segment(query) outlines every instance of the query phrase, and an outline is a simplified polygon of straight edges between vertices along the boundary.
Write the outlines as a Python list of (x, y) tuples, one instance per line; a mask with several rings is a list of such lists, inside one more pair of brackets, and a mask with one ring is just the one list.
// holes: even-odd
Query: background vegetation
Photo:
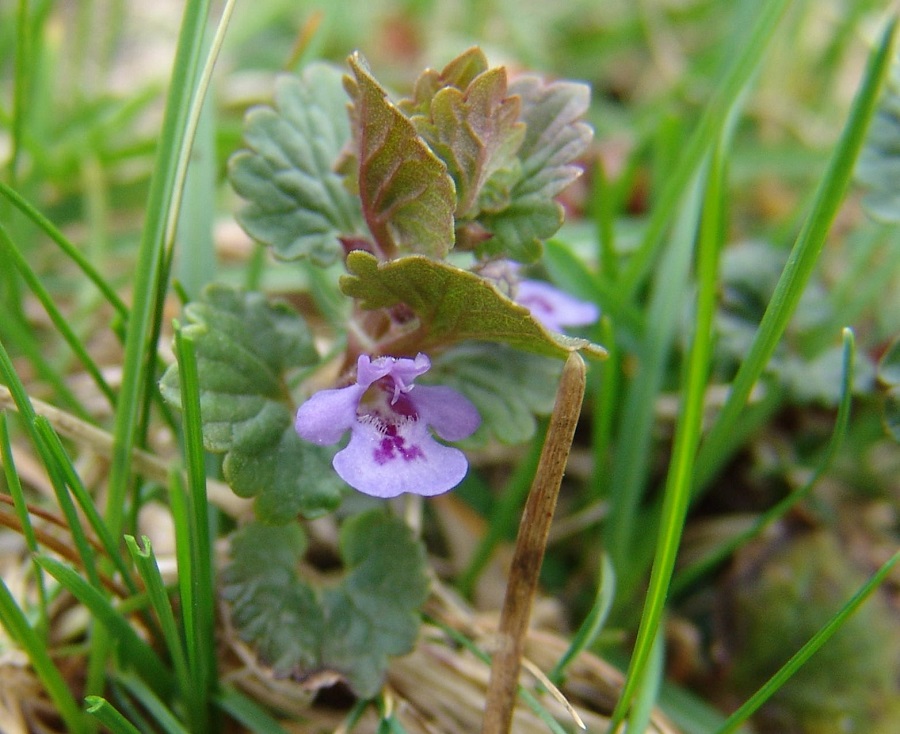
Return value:
[[(564, 194), (568, 222), (546, 249), (539, 274), (602, 308), (604, 318), (587, 336), (610, 349), (611, 359), (590, 366), (588, 394), (544, 566), (536, 625), (555, 634), (528, 653), (535, 659), (565, 641), (545, 668), (596, 728), (628, 716), (631, 730), (818, 732), (893, 732), (900, 720), (897, 556), (900, 498), (897, 404), (900, 320), (900, 256), (891, 154), (900, 149), (888, 79), (893, 56), (886, 3), (873, 0), (566, 2), (394, 0), (236, 3), (212, 77), (203, 76), (223, 8), (204, 3), (22, 0), (0, 4), (0, 379), (0, 445), (3, 467), (0, 545), (0, 727), (5, 731), (159, 731), (278, 730), (274, 720), (289, 712), (296, 732), (358, 727), (411, 733), (427, 717), (439, 731), (466, 731), (464, 722), (437, 709), (483, 707), (474, 688), (453, 687), (420, 656), (397, 662), (386, 692), (372, 706), (274, 681), (235, 638), (214, 592), (222, 540), (248, 513), (201, 450), (196, 415), (174, 416), (158, 396), (158, 379), (173, 359), (171, 322), (207, 282), (222, 281), (279, 295), (324, 328), (337, 292), (308, 268), (275, 263), (234, 224), (239, 201), (227, 183), (227, 160), (242, 144), (242, 119), (250, 105), (270, 102), (277, 73), (362, 50), (381, 82), (403, 92), (425, 66), (439, 67), (474, 43), (513, 73), (525, 69), (590, 83), (595, 140), (581, 179)], [(431, 630), (450, 626), (461, 671), (500, 600), (508, 555), (542, 439), (542, 425), (472, 453), (473, 470), (461, 489), (427, 506), (424, 531), (441, 589), (427, 610)], [(552, 670), (564, 653), (585, 647), (627, 674), (625, 686), (613, 668)], [(812, 639), (814, 655), (788, 682), (777, 678), (758, 712), (754, 694)], [(336, 556), (327, 526), (307, 553), (309, 566), (324, 574)], [(575, 730), (570, 717), (539, 707), (543, 729)], [(416, 699), (408, 681), (429, 681)]]

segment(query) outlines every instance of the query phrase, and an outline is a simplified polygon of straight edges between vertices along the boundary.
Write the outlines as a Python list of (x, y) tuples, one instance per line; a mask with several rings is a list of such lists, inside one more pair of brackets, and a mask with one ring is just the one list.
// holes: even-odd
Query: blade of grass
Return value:
[[(16, 308), (3, 311), (3, 317), (0, 321), (0, 340), (15, 345), (19, 353), (29, 360), (39, 380), (45, 381), (53, 389), (57, 402), (85, 420), (89, 417), (81, 402), (68, 386), (57, 368), (42, 353), (43, 346), (38, 340), (34, 332)], [(10, 370), (13, 364), (9, 361)], [(0, 272), (4, 272), (0, 267)]]
[(66, 681), (52, 660), (49, 649), (44, 638), (31, 627), (25, 614), (16, 602), (2, 578), (0, 578), (0, 620), (12, 639), (24, 650), (43, 687), (63, 721), (67, 730), (73, 734), (88, 734), (91, 729), (73, 696)]
[(222, 687), (215, 697), (215, 704), (232, 718), (255, 734), (287, 734), (286, 730), (267, 712), (254, 701), (243, 694), (229, 687)]
[(30, 78), (30, 70), (35, 68), (31, 61), (31, 29), (28, 16), (29, 6), (28, 0), (19, 0), (16, 16), (16, 39), (11, 138), (11, 153), (8, 163), (9, 180), (15, 182), (18, 178), (19, 161), (21, 156), (26, 115), (26, 102), (29, 98)]
[(99, 696), (86, 696), (85, 701), (87, 705), (86, 711), (97, 718), (112, 734), (140, 734), (140, 731), (132, 724), (116, 709), (105, 699)]
[(604, 315), (599, 322), (597, 343), (601, 344), (607, 349), (608, 357), (602, 365), (595, 366), (593, 380), (589, 374), (589, 381), (593, 394), (593, 416), (591, 440), (595, 471), (595, 475), (589, 488), (591, 498), (596, 501), (606, 499), (610, 496), (611, 454), (614, 427), (619, 403), (622, 371), (621, 354), (616, 337), (616, 333), (610, 318)]
[(122, 661), (138, 670), (163, 694), (167, 694), (173, 690), (173, 680), (171, 672), (167, 669), (149, 644), (140, 638), (127, 619), (115, 609), (104, 595), (84, 579), (72, 568), (50, 557), (39, 555), (36, 561), (90, 611), (92, 616), (108, 630), (110, 637), (118, 643)]
[(118, 551), (118, 546), (96, 508), (95, 502), (83, 484), (59, 437), (47, 418), (38, 414), (34, 420), (37, 431), (61, 473), (61, 477), (69, 488), (109, 559), (117, 569), (130, 592), (136, 594), (138, 589), (130, 569)]
[(767, 701), (771, 696), (781, 688), (788, 679), (838, 631), (846, 620), (876, 591), (900, 558), (900, 551), (897, 551), (857, 592), (837, 614), (823, 627), (768, 680), (758, 691), (730, 716), (716, 734), (731, 734)]
[(676, 428), (672, 458), (665, 486), (662, 518), (650, 580), (640, 624), (623, 691), (611, 718), (610, 731), (615, 731), (628, 714), (635, 697), (653, 683), (647, 673), (647, 667), (661, 633), (661, 625), (668, 590), (691, 494), (693, 467), (702, 429), (704, 395), (706, 391), (712, 347), (712, 327), (716, 303), (719, 253), (724, 236), (723, 215), (724, 177), (723, 164), (725, 143), (721, 143), (710, 165), (703, 200), (703, 215), (700, 221), (697, 266), (698, 289), (694, 332), (686, 371), (683, 378), (683, 399)]
[(112, 406), (115, 406), (116, 397), (112, 389), (106, 381), (97, 365), (88, 353), (86, 348), (69, 324), (67, 317), (62, 314), (56, 306), (50, 293), (44, 288), (39, 279), (11, 239), (5, 227), (0, 223), (0, 247), (19, 272), (34, 295), (41, 303), (50, 319), (72, 351)]
[(175, 618), (172, 606), (148, 537), (142, 536), (144, 549), (141, 549), (133, 536), (126, 536), (125, 541), (131, 557), (135, 563), (160, 626), (161, 633), (166, 645), (172, 664), (176, 681), (183, 697), (189, 701), (193, 688), (193, 683), (187, 663), (184, 645)]
[(150, 370), (157, 347), (151, 336), (158, 328), (159, 316), (155, 318), (156, 324), (150, 323), (162, 304), (157, 304), (167, 228), (175, 189), (179, 157), (184, 152), (186, 124), (190, 103), (195, 91), (196, 70), (200, 56), (210, 0), (188, 0), (186, 4), (166, 103), (166, 107), (146, 209), (148, 213), (135, 266), (134, 299), (131, 315), (127, 324), (121, 388), (115, 417), (114, 432), (116, 443), (110, 474), (106, 516), (108, 525), (114, 537), (120, 536), (126, 507), (130, 473), (131, 451), (137, 442), (141, 418), (142, 400), (149, 392), (148, 383), (152, 381)]
[[(196, 710), (191, 712), (194, 731), (208, 731), (210, 726), (209, 715), (209, 703), (216, 676), (215, 637), (215, 624), (213, 564), (206, 486), (205, 465), (200, 408), (200, 389), (194, 341), (176, 326), (175, 347), (180, 379), (183, 420), (183, 433), (188, 485), (186, 526), (178, 527), (182, 531), (176, 537), (176, 544), (187, 544), (189, 550), (185, 553), (179, 552), (179, 578), (186, 578), (189, 584), (181, 584), (183, 606), (192, 609), (190, 616), (185, 618), (185, 628), (188, 633), (188, 657), (193, 683), (191, 690), (195, 696)], [(188, 567), (182, 567), (180, 562), (186, 555), (190, 559)]]
[(600, 568), (600, 578), (594, 602), (587, 616), (573, 637), (568, 648), (548, 675), (549, 679), (558, 686), (564, 678), (566, 668), (582, 652), (591, 646), (601, 631), (611, 610), (615, 592), (615, 571), (608, 554), (602, 553)]
[[(188, 291), (196, 296), (202, 280), (208, 279), (215, 261), (212, 238), (212, 222), (215, 161), (214, 128), (212, 117), (212, 108), (206, 100), (216, 62), (236, 4), (236, 0), (227, 0), (223, 9), (202, 70), (198, 78), (185, 127), (185, 145), (179, 158), (175, 175), (171, 209), (166, 228), (165, 243), (166, 259), (170, 261), (175, 245), (175, 234), (179, 226), (186, 227), (203, 247), (191, 254), (191, 272), (184, 270), (181, 279)], [(189, 174), (188, 168), (191, 161), (191, 145), (201, 128), (203, 133), (201, 143), (204, 150), (200, 153), (200, 166), (195, 165), (193, 174)], [(181, 222), (180, 212), (183, 204), (189, 204), (199, 211), (199, 217), (188, 217), (187, 221)], [(192, 183), (190, 196), (185, 198), (185, 190)]]
[(771, 0), (755, 11), (756, 22), (749, 34), (745, 46), (735, 55), (733, 46), (727, 49), (731, 63), (686, 144), (675, 168), (669, 172), (658, 200), (652, 211), (641, 243), (622, 274), (620, 286), (627, 295), (634, 295), (652, 266), (657, 251), (662, 243), (667, 224), (672, 218), (674, 211), (709, 150), (710, 142), (718, 139), (726, 123), (728, 115), (759, 65), (765, 51), (775, 35), (775, 30), (789, 3), (785, 0)]
[(38, 594), (38, 619), (35, 630), (40, 637), (44, 637), (48, 630), (47, 595), (43, 572), (33, 558), (38, 550), (38, 543), (33, 526), (20, 480), (16, 468), (11, 446), (6, 413), (0, 411), (0, 461), (2, 461), (7, 488), (12, 498), (15, 511), (18, 518), (26, 544), (32, 555), (32, 563), (34, 568)]
[(121, 319), (127, 320), (128, 314), (128, 308), (115, 292), (112, 287), (72, 242), (67, 239), (64, 234), (24, 198), (4, 182), (0, 180), (0, 194), (16, 207), (52, 240), (56, 243), (67, 257), (72, 260), (97, 288), (116, 311)]
[(743, 409), (754, 385), (761, 376), (787, 325), (794, 312), (820, 254), (830, 227), (852, 178), (855, 161), (865, 138), (865, 134), (878, 102), (879, 91), (888, 74), (892, 60), (896, 22), (896, 17), (887, 26), (878, 45), (870, 56), (861, 86), (852, 105), (849, 118), (830, 160), (803, 228), (799, 234), (748, 352), (739, 368), (726, 401), (700, 448), (694, 494), (701, 493), (712, 477), (711, 470), (733, 430), (740, 421)]
[(755, 522), (746, 530), (731, 537), (724, 543), (708, 555), (681, 570), (673, 580), (672, 593), (677, 594), (687, 588), (749, 540), (757, 536), (767, 527), (785, 515), (788, 511), (809, 494), (830, 466), (846, 434), (852, 402), (853, 367), (855, 356), (855, 343), (853, 333), (848, 327), (843, 332), (841, 395), (833, 432), (821, 460), (810, 478), (804, 485), (783, 499), (757, 518)]
[[(120, 674), (117, 678), (119, 682), (128, 692), (157, 723), (166, 734), (189, 734), (189, 730), (183, 726), (174, 713), (158, 695), (143, 681), (147, 678), (139, 678), (132, 674)], [(194, 731), (193, 734), (201, 734), (201, 732)]]
[(626, 731), (644, 732), (648, 730), (653, 710), (658, 698), (665, 671), (665, 632), (664, 627), (660, 626), (653, 644), (645, 674), (645, 678), (634, 700), (628, 719)]
[(646, 331), (638, 347), (638, 368), (626, 390), (619, 422), (618, 436), (619, 440), (612, 469), (608, 539), (605, 545), (611, 555), (621, 586), (626, 593), (618, 598), (620, 602), (628, 601), (628, 590), (633, 588), (644, 567), (635, 565), (633, 553), (635, 521), (649, 469), (648, 457), (652, 440), (656, 401), (668, 368), (670, 354), (679, 324), (682, 305), (687, 291), (691, 259), (702, 197), (699, 185), (695, 182), (682, 205), (670, 243), (661, 260), (648, 308)]

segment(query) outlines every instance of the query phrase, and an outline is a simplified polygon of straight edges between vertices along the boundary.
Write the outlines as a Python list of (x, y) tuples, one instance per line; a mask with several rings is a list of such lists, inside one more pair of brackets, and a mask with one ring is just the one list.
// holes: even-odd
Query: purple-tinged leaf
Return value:
[(415, 84), (413, 98), (399, 101), (398, 106), (409, 118), (418, 115), (428, 116), (432, 100), (437, 92), (446, 87), (454, 87), (460, 90), (466, 89), (473, 80), (489, 68), (487, 59), (479, 47), (471, 47), (448, 63), (440, 72), (433, 69), (427, 69), (420, 75)]
[(454, 184), (444, 163), (437, 158), (419, 136), (410, 120), (388, 99), (385, 91), (367, 70), (361, 57), (356, 53), (348, 59), (355, 78), (346, 76), (343, 83), (353, 103), (349, 109), (354, 147), (341, 170), (354, 169), (364, 216), (381, 255), (389, 259), (405, 253), (415, 253), (439, 258), (445, 256), (454, 243), (454, 213), (456, 199)]
[[(522, 173), (510, 191), (511, 203), (507, 208), (484, 215), (478, 219), (494, 235), (479, 248), (483, 254), (501, 254), (513, 259), (526, 262), (536, 260), (541, 251), (541, 241), (553, 235), (563, 223), (563, 208), (553, 198), (581, 174), (581, 169), (573, 163), (586, 149), (592, 137), (592, 129), (581, 119), (589, 107), (589, 88), (583, 84), (571, 82), (545, 82), (536, 77), (528, 76), (515, 80), (508, 91), (521, 97), (521, 119), (526, 125), (525, 137), (518, 152)], [(491, 191), (490, 180), (486, 189)]]
[(419, 132), (437, 155), (445, 162), (456, 185), (457, 201), (456, 216), (461, 218), (474, 213), (479, 194), (486, 181), (498, 170), (510, 167), (525, 136), (525, 125), (519, 121), (520, 101), (518, 97), (508, 95), (505, 69), (499, 67), (482, 72), (463, 90), (450, 85), (437, 91), (433, 97), (428, 115), (412, 118)]

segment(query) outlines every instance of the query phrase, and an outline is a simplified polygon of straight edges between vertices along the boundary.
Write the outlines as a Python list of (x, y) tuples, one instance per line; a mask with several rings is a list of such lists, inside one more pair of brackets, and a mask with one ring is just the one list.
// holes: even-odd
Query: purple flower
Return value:
[(334, 456), (333, 465), (339, 476), (352, 487), (366, 494), (386, 498), (408, 492), (425, 496), (436, 495), (450, 490), (464, 478), (468, 466), (466, 457), (460, 450), (443, 445), (434, 439), (429, 428), (446, 441), (458, 441), (471, 435), (480, 424), (480, 416), (470, 401), (450, 387), (414, 385), (413, 380), (427, 371), (431, 365), (427, 356), (420, 353), (415, 359), (380, 357), (373, 360), (364, 354), (358, 358), (356, 383), (343, 388), (323, 390), (310, 397), (298, 410), (294, 427), (301, 438), (320, 445), (336, 443), (348, 429), (352, 433), (348, 445)]
[(562, 331), (563, 326), (581, 326), (593, 323), (599, 318), (599, 311), (595, 304), (580, 300), (542, 281), (530, 280), (521, 280), (516, 285), (514, 301), (528, 308), (534, 318), (550, 331)]

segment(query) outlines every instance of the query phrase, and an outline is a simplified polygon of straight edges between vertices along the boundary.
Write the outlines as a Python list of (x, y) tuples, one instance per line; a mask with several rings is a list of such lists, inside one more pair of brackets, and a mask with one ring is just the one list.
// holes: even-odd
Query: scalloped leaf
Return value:
[(306, 536), (297, 524), (275, 526), (253, 523), (242, 528), (230, 540), (231, 560), (222, 573), (222, 596), (231, 606), (231, 621), (243, 640), (254, 643), (259, 656), (281, 674), (310, 669), (318, 664), (317, 648), (325, 627), (324, 616), (313, 589), (298, 580), (297, 568), (307, 546)]
[(298, 567), (306, 545), (302, 532), (297, 526), (275, 527), (256, 524), (245, 527), (232, 538), (231, 561), (223, 573), (223, 596), (232, 604), (232, 620), (241, 638), (255, 646), (261, 658), (274, 668), (276, 674), (290, 674), (302, 679), (315, 672), (334, 672), (344, 678), (359, 697), (368, 698), (379, 693), (390, 656), (404, 654), (413, 648), (421, 621), (417, 612), (427, 597), (429, 588), (425, 550), (402, 521), (376, 510), (349, 518), (341, 528), (339, 544), (346, 574), (338, 585), (318, 591), (298, 577)]
[[(592, 130), (582, 119), (589, 107), (590, 91), (586, 85), (573, 82), (545, 82), (538, 77), (526, 76), (513, 81), (508, 93), (519, 95), (522, 101), (521, 119), (526, 125), (525, 137), (518, 152), (522, 172), (509, 193), (510, 206), (492, 213), (496, 205), (483, 205), (485, 212), (478, 220), (494, 235), (479, 248), (482, 254), (502, 255), (524, 262), (536, 261), (541, 251), (541, 242), (554, 234), (563, 223), (563, 208), (553, 198), (579, 176), (582, 170), (573, 163), (587, 148), (592, 138)], [(488, 184), (487, 189), (493, 198), (497, 196), (496, 190)]]
[(340, 278), (340, 289), (348, 296), (359, 299), (363, 309), (387, 308), (403, 303), (414, 312), (419, 321), (415, 337), (416, 348), (426, 352), (430, 348), (467, 340), (492, 341), (504, 343), (522, 350), (564, 359), (572, 351), (580, 350), (593, 357), (602, 357), (607, 354), (603, 348), (586, 340), (550, 332), (531, 316), (527, 308), (517, 304), (503, 294), (489, 281), (470, 272), (445, 263), (418, 256), (410, 256), (382, 263), (369, 253), (356, 251), (349, 253), (346, 264), (350, 274)]
[(333, 166), (350, 137), (340, 71), (327, 64), (310, 64), (300, 77), (282, 76), (277, 81), (274, 107), (255, 107), (246, 116), (244, 137), (249, 150), (238, 151), (229, 162), (229, 177), (234, 190), (248, 202), (237, 214), (237, 220), (252, 238), (271, 247), (275, 255), (283, 259), (309, 258), (320, 265), (329, 265), (343, 253), (338, 237), (363, 235), (365, 229), (359, 202), (345, 187)]
[(436, 93), (446, 87), (453, 87), (462, 90), (469, 86), (476, 77), (488, 70), (489, 65), (486, 57), (479, 47), (473, 46), (454, 58), (439, 72), (430, 68), (423, 71), (415, 82), (413, 97), (399, 100), (398, 108), (409, 117), (420, 115), (427, 116), (433, 99)]
[(322, 648), (323, 664), (344, 674), (353, 689), (362, 697), (372, 697), (378, 692), (389, 657), (409, 652), (415, 643), (420, 621), (418, 610), (428, 597), (429, 585), (425, 550), (402, 520), (374, 511), (351, 518), (340, 529), (340, 551), (349, 572), (339, 587), (326, 590), (323, 598), (327, 622)]
[(352, 101), (350, 116), (354, 153), (343, 160), (341, 170), (354, 172), (365, 220), (383, 256), (389, 258), (406, 253), (417, 253), (439, 258), (447, 255), (454, 242), (455, 187), (445, 165), (425, 144), (408, 118), (388, 98), (386, 92), (370, 74), (358, 53), (348, 59), (355, 78), (344, 76), (344, 86)]
[[(495, 172), (512, 166), (525, 135), (525, 124), (518, 120), (521, 104), (519, 97), (507, 94), (507, 76), (504, 67), (483, 70), (470, 80), (470, 74), (487, 63), (482, 54), (473, 62), (450, 65), (437, 77), (424, 77), (430, 84), (417, 83), (416, 102), (409, 107), (423, 107), (418, 95), (430, 95), (426, 109), (410, 117), (418, 132), (438, 157), (444, 161), (455, 183), (457, 200), (455, 214), (458, 219), (475, 213), (477, 200), (485, 183)], [(443, 85), (435, 90), (433, 85)]]
[(536, 416), (547, 415), (552, 412), (562, 365), (559, 360), (534, 354), (523, 353), (506, 346), (483, 342), (470, 342), (452, 348), (435, 359), (428, 374), (419, 378), (419, 382), (440, 384), (454, 388), (470, 399), (477, 408), (482, 418), (482, 424), (472, 440), (476, 443), (492, 435), (502, 442), (511, 445), (523, 443), (532, 437), (537, 427)]
[[(262, 294), (242, 291), (215, 284), (205, 288), (200, 301), (186, 305), (183, 331), (195, 340), (200, 387), (200, 400), (204, 447), (208, 451), (225, 454), (223, 465), (224, 478), (239, 497), (255, 497), (257, 516), (269, 522), (285, 522), (300, 514), (314, 516), (335, 508), (340, 501), (341, 483), (327, 466), (328, 457), (324, 450), (300, 440), (293, 429), (293, 409), (284, 379), (285, 371), (314, 364), (318, 359), (306, 322), (284, 304), (270, 304)], [(169, 366), (159, 386), (165, 399), (180, 408), (180, 389), (177, 365)]]

